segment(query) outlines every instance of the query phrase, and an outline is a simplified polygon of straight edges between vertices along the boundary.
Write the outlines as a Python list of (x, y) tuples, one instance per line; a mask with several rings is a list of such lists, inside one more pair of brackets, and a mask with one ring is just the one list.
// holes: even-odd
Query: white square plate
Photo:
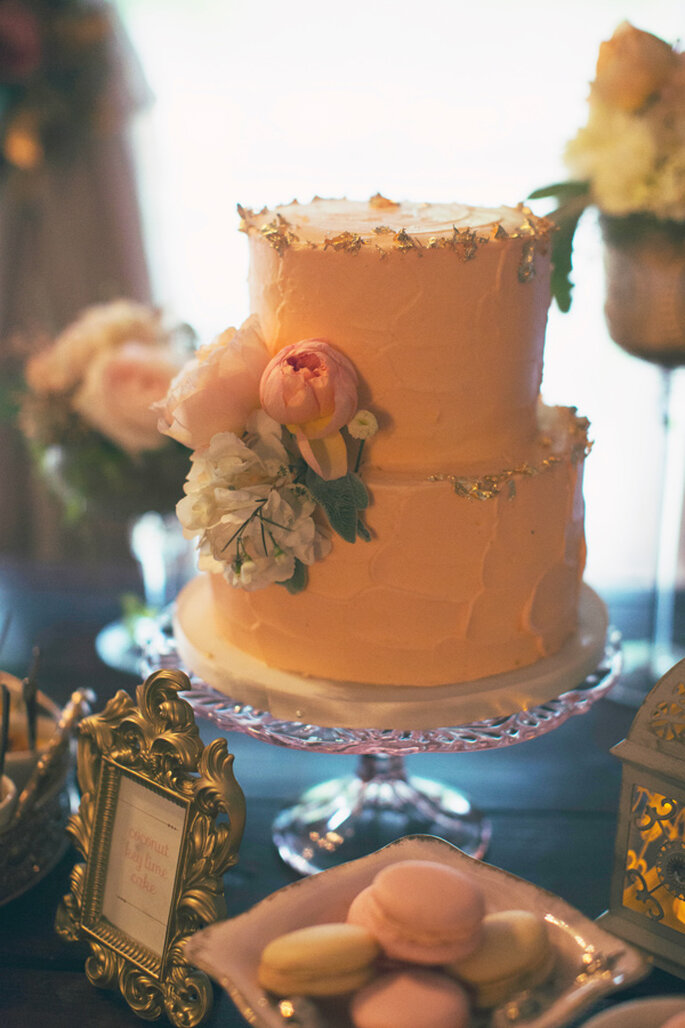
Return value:
[(593, 1017), (585, 1024), (583, 1028), (662, 1028), (666, 1021), (675, 1015), (685, 1013), (685, 995), (676, 996), (672, 995), (635, 1000), (619, 1004)]
[(431, 836), (407, 836), (369, 855), (296, 882), (274, 892), (241, 916), (214, 924), (192, 936), (184, 946), (187, 961), (205, 971), (225, 989), (248, 1022), (261, 1028), (282, 1028), (286, 1025), (318, 1028), (321, 1024), (315, 1003), (293, 999), (294, 1016), (283, 1017), (278, 1002), (259, 986), (256, 975), (261, 953), (269, 941), (286, 932), (311, 924), (345, 920), (352, 899), (371, 882), (380, 868), (403, 859), (439, 861), (475, 878), (484, 890), (487, 912), (508, 909), (527, 909), (545, 918), (556, 954), (555, 972), (547, 984), (512, 1000), (503, 1008), (473, 1022), (475, 1028), (497, 1028), (501, 1025), (531, 1028), (562, 1028), (606, 994), (646, 976), (651, 966), (634, 947), (610, 934), (560, 898), (502, 870), (472, 858), (445, 841)]

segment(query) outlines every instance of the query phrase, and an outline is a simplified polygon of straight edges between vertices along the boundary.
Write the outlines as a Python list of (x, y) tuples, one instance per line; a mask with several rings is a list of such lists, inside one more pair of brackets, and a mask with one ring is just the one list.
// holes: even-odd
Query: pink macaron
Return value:
[(385, 866), (376, 876), (371, 884), (357, 895), (350, 906), (347, 917), (348, 922), (364, 927), (375, 937), (388, 957), (422, 965), (448, 964), (470, 955), (481, 942), (485, 906), (483, 892), (476, 882), (448, 865), (424, 860), (406, 860)]
[(375, 980), (355, 994), (350, 1005), (350, 1017), (355, 1028), (451, 1028), (467, 1028), (470, 1022), (469, 1002), (465, 990), (445, 976), (422, 968), (414, 968), (390, 973)]

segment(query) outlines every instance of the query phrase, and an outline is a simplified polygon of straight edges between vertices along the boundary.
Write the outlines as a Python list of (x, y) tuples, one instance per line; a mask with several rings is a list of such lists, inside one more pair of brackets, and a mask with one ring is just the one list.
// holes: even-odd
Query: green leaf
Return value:
[(366, 508), (369, 503), (368, 493), (360, 478), (352, 472), (340, 478), (329, 481), (322, 480), (312, 469), (307, 469), (305, 483), (315, 500), (324, 510), (332, 529), (348, 542), (354, 543), (357, 537), (358, 511)]
[(360, 516), (357, 521), (357, 530), (358, 536), (367, 542), (371, 541), (372, 536), (368, 528)]
[(369, 505), (369, 496), (367, 490), (360, 477), (355, 472), (349, 472), (346, 478), (355, 501), (358, 510), (365, 510)]
[(586, 196), (589, 192), (589, 183), (586, 181), (577, 181), (573, 180), (553, 184), (536, 189), (529, 194), (527, 199), (543, 199), (551, 197), (555, 197), (562, 201), (579, 196)]
[(568, 181), (552, 184), (535, 190), (529, 194), (528, 200), (555, 198), (558, 202), (558, 207), (546, 215), (558, 226), (552, 238), (552, 263), (551, 292), (560, 310), (565, 313), (571, 308), (573, 284), (571, 280), (573, 245), (574, 235), (581, 215), (590, 202), (589, 182), (583, 181)]
[(285, 587), (290, 594), (297, 594), (305, 589), (308, 581), (308, 572), (307, 568), (299, 559), (295, 558), (295, 568), (292, 577), (284, 582), (278, 583)]
[(576, 229), (580, 218), (587, 205), (587, 200), (583, 197), (578, 197), (565, 204), (548, 216), (559, 226), (552, 239), (552, 263), (551, 290), (559, 308), (564, 314), (571, 308), (573, 284), (571, 278), (573, 267), (573, 242)]
[(19, 377), (3, 373), (3, 369), (0, 367), (0, 423), (7, 422), (16, 422), (21, 406), (21, 383)]

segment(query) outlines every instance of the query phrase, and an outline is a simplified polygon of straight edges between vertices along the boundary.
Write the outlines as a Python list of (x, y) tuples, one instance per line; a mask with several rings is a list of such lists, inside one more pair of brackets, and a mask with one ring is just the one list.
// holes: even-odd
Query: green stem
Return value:
[(222, 548), (221, 550), (222, 554), (233, 542), (237, 538), (239, 538), (244, 531), (246, 527), (253, 518), (259, 515), (261, 510), (265, 505), (267, 501), (266, 499), (255, 502), (257, 502), (256, 508), (236, 531)]
[(354, 473), (358, 472), (361, 462), (363, 452), (365, 443), (363, 438), (360, 442), (355, 465), (354, 469)]

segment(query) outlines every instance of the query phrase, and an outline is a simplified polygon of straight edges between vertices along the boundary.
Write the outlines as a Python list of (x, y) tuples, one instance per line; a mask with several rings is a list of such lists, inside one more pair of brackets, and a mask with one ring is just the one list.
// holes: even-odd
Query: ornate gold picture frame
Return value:
[(207, 975), (185, 963), (184, 942), (198, 929), (226, 915), (222, 874), (236, 863), (245, 822), (245, 799), (233, 773), (233, 759), (223, 738), (203, 746), (191, 706), (177, 694), (191, 687), (187, 675), (177, 670), (155, 671), (136, 691), (136, 702), (120, 690), (100, 713), (83, 720), (79, 729), (78, 778), (81, 794), (80, 810), (71, 818), (67, 829), (85, 862), (73, 867), (70, 893), (63, 898), (55, 920), (58, 933), (69, 940), (86, 940), (92, 949), (84, 970), (93, 985), (119, 989), (133, 1010), (145, 1020), (155, 1020), (165, 1013), (172, 1024), (189, 1028), (202, 1023), (212, 1006), (213, 990)]

